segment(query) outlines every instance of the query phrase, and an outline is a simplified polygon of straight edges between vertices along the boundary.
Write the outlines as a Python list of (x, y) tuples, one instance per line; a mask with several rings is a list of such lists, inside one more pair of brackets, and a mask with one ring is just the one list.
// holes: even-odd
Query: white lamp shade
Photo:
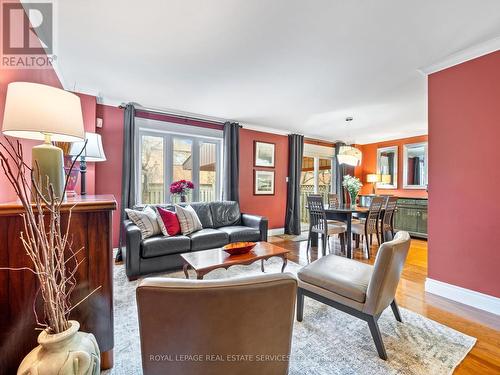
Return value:
[(362, 156), (362, 154), (360, 150), (354, 147), (350, 146), (340, 146), (338, 156), (337, 154), (337, 159), (339, 163), (340, 164), (344, 164), (352, 166), (356, 166), (360, 165)]
[(84, 129), (80, 98), (75, 94), (53, 87), (34, 83), (22, 82), (13, 82), (8, 85), (6, 98), (2, 132), (9, 136), (37, 140), (45, 140), (45, 134), (50, 135), (52, 141), (72, 142), (84, 139)]
[(382, 181), (381, 180), (381, 175), (379, 174), (367, 174), (366, 177), (366, 182), (370, 183), (374, 183)]
[[(100, 135), (96, 133), (86, 132), (85, 135), (85, 139), (87, 140), (87, 144), (84, 151), (82, 152), (81, 156), (85, 157), (85, 161), (94, 162), (105, 161), (106, 159), (103, 148), (102, 143), (102, 139)], [(74, 142), (71, 147), (69, 155), (73, 156), (77, 156), (81, 152), (85, 144), (84, 140), (79, 142)]]

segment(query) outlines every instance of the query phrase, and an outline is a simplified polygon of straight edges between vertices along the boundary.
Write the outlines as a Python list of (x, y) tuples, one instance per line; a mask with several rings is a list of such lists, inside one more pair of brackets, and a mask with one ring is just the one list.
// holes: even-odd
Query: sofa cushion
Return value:
[(182, 235), (172, 236), (168, 237), (164, 236), (157, 236), (151, 237), (146, 239), (141, 242), (141, 249), (142, 257), (149, 258), (166, 255), (187, 252), (190, 250), (190, 238)]
[(191, 250), (193, 251), (216, 248), (223, 246), (229, 243), (228, 234), (222, 231), (215, 229), (210, 228), (206, 228), (195, 232), (189, 235), (191, 239)]
[(366, 293), (373, 270), (373, 266), (332, 254), (321, 258), (302, 268), (298, 273), (299, 280), (342, 296), (360, 303), (364, 303), (366, 299)]
[(141, 232), (142, 239), (146, 239), (150, 237), (161, 233), (160, 225), (159, 225), (156, 211), (152, 207), (146, 206), (142, 211), (138, 210), (124, 209), (129, 219), (133, 221), (139, 228)]
[(173, 236), (181, 234), (181, 230), (179, 221), (176, 213), (158, 206), (155, 207), (158, 215), (158, 220), (161, 230), (162, 234), (165, 236)]
[(229, 226), (225, 227), (221, 227), (217, 229), (228, 234), (229, 238), (229, 242), (235, 242), (256, 241), (260, 241), (260, 232), (258, 229), (242, 226)]
[(192, 203), (190, 204), (191, 206), (197, 214), (203, 228), (213, 228), (214, 226), (210, 204), (209, 203), (199, 202), (195, 202), (197, 203)]
[(241, 216), (238, 202), (232, 201), (220, 201), (218, 202), (211, 202), (210, 205), (211, 209), (214, 228), (225, 227), (223, 226), (239, 225)]
[(202, 229), (202, 225), (196, 213), (193, 208), (189, 205), (185, 207), (182, 207), (178, 205), (175, 205), (175, 211), (177, 215), (180, 224), (181, 230), (183, 235), (187, 235)]

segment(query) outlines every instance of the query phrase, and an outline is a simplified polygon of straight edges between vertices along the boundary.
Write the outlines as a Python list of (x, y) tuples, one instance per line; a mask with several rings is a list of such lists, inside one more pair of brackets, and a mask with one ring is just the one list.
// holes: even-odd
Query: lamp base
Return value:
[(32, 148), (32, 167), (35, 168), (38, 164), (38, 170), (42, 180), (40, 188), (43, 195), (46, 199), (49, 199), (49, 195), (47, 181), (47, 176), (50, 183), (53, 187), (55, 196), (60, 199), (63, 199), (63, 193), (65, 182), (65, 178), (63, 156), (63, 152), (60, 148), (48, 143), (41, 144), (43, 145), (38, 145)]

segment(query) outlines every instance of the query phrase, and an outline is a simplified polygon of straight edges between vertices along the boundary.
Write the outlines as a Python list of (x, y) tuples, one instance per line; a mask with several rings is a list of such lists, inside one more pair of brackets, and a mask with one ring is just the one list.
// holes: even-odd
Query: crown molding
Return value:
[(417, 69), (422, 75), (426, 76), (431, 74), (468, 61), (482, 56), (500, 50), (500, 37), (496, 37), (496, 38), (480, 43), (452, 54), (440, 61), (425, 67)]

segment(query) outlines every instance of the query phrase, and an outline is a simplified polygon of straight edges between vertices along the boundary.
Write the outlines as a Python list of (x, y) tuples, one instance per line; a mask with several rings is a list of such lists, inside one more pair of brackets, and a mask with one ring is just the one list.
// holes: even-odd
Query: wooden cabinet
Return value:
[(394, 221), (394, 226), (396, 230), (404, 230), (410, 233), (411, 235), (416, 237), (427, 238), (427, 211), (428, 201), (427, 199), (409, 198), (398, 198), (397, 209)]
[[(80, 322), (82, 331), (94, 333), (101, 351), (101, 364), (104, 369), (112, 366), (113, 358), (113, 296), (112, 211), (116, 209), (116, 202), (113, 196), (80, 196), (69, 200), (63, 204), (61, 219), (63, 224), (67, 220), (69, 207), (73, 207), (70, 230), (73, 240), (73, 249), (85, 248), (78, 256), (82, 262), (77, 272), (78, 285), (73, 294), (73, 304), (99, 286), (98, 291), (71, 312), (70, 318)], [(12, 271), (0, 270), (0, 374), (15, 374), (23, 357), (36, 346), (38, 333), (33, 310), (33, 303), (38, 287), (36, 277), (29, 271)], [(0, 204), (0, 268), (5, 267), (15, 268), (32, 266), (18, 235), (23, 230), (22, 207), (19, 203)], [(39, 300), (36, 309), (41, 313)]]

